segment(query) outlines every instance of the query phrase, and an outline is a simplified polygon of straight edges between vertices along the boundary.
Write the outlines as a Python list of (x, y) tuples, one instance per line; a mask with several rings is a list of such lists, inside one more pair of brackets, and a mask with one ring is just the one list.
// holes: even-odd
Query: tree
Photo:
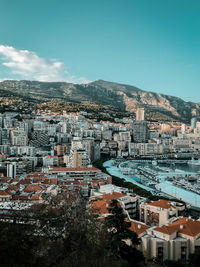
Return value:
[(139, 243), (140, 243), (136, 233), (130, 230), (131, 222), (127, 221), (127, 217), (117, 200), (112, 200), (109, 210), (110, 211), (112, 215), (108, 216), (105, 220), (107, 228), (108, 227), (110, 247), (112, 247), (112, 252), (114, 257), (117, 258), (121, 258), (126, 261), (129, 265), (127, 266), (135, 266), (140, 263), (144, 260), (143, 254), (136, 248)]
[(0, 258), (1, 266), (9, 267), (12, 266), (18, 267), (27, 266), (32, 266), (35, 264), (36, 260), (34, 253), (34, 247), (36, 247), (37, 243), (36, 237), (34, 235), (30, 234), (31, 230), (30, 226), (20, 224), (0, 222), (0, 244), (1, 242), (0, 251)]
[(114, 254), (111, 252), (112, 248), (108, 246), (109, 240), (108, 232), (104, 222), (100, 221), (98, 217), (90, 212), (87, 206), (87, 202), (82, 198), (78, 197), (75, 200), (64, 195), (61, 195), (49, 200), (49, 204), (43, 204), (34, 206), (33, 212), (35, 215), (34, 219), (35, 225), (34, 234), (37, 236), (42, 237), (40, 241), (39, 248), (37, 254), (37, 262), (39, 261), (44, 266), (68, 266), (73, 267), (84, 266), (99, 267), (104, 266), (115, 267), (121, 267), (120, 263), (117, 262), (110, 256)]
[(171, 260), (167, 260), (163, 262), (163, 266), (166, 267), (183, 267), (188, 266), (180, 260), (176, 261)]
[[(34, 267), (68, 266), (73, 267), (85, 266), (92, 267), (116, 267), (135, 266), (133, 263), (141, 261), (142, 256), (135, 247), (138, 243), (138, 239), (136, 235), (128, 229), (130, 224), (125, 221), (124, 215), (120, 207), (114, 205), (113, 210), (112, 220), (108, 219), (106, 223), (90, 212), (87, 206), (87, 202), (80, 197), (76, 198), (64, 194), (48, 199), (49, 203), (35, 205), (29, 210), (21, 212), (19, 215), (14, 212), (10, 215), (9, 223), (0, 222), (0, 258), (1, 266), (12, 267), (14, 266), (19, 267), (27, 266)], [(131, 246), (126, 245), (125, 239), (129, 239), (133, 242)], [(117, 234), (112, 231), (112, 225), (116, 228)], [(18, 223), (19, 221), (24, 223)]]
[(200, 263), (200, 251), (197, 250), (194, 254), (191, 254), (189, 258), (189, 262), (190, 266), (194, 267), (198, 267)]

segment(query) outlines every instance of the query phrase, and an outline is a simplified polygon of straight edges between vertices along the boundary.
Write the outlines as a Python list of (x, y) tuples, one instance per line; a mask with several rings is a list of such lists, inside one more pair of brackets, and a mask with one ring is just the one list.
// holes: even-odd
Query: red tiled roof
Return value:
[[(105, 214), (109, 213), (108, 208), (110, 204), (113, 199), (117, 199), (121, 197), (125, 196), (127, 195), (122, 193), (116, 192), (111, 193), (113, 194), (106, 194), (101, 196), (97, 196), (96, 199), (98, 200), (91, 202), (92, 210), (93, 208), (94, 212), (101, 214)], [(94, 197), (93, 199), (95, 199)]]
[(174, 233), (175, 232), (177, 232), (177, 227), (169, 226), (163, 225), (165, 226), (159, 227), (154, 228), (154, 230), (165, 234), (170, 235)]
[(0, 190), (0, 196), (10, 196), (10, 194), (4, 190)]
[(88, 183), (84, 182), (80, 182), (81, 185), (87, 185), (88, 187)]
[(10, 181), (12, 179), (9, 177), (0, 177), (0, 181), (3, 183), (6, 183)]
[(26, 179), (20, 180), (19, 183), (22, 184), (26, 185), (27, 184), (31, 184), (32, 180), (31, 182), (31, 179), (27, 178)]
[(164, 233), (169, 235), (173, 233), (178, 231), (180, 233), (184, 235), (192, 236), (193, 237), (199, 234), (200, 234), (200, 221), (196, 221), (185, 217), (179, 219), (170, 225), (166, 226), (158, 227), (153, 230)]
[(43, 189), (38, 185), (28, 185), (24, 190), (24, 192), (33, 192), (40, 191)]
[(53, 179), (49, 179), (50, 184), (57, 184), (58, 180), (57, 182), (57, 178), (51, 178)]
[(42, 172), (34, 172), (30, 173), (26, 176), (29, 177), (37, 177), (44, 176), (46, 175)]
[(107, 206), (107, 202), (104, 200), (101, 200), (97, 201), (91, 203), (92, 210), (96, 213), (102, 214), (106, 214), (110, 212), (108, 211)]
[(19, 188), (19, 186), (11, 184), (9, 184), (7, 189), (10, 190), (12, 190), (17, 191)]
[(32, 196), (32, 200), (39, 200), (41, 197), (41, 193), (38, 193)]
[(187, 235), (191, 236), (195, 236), (199, 234), (200, 234), (200, 221), (193, 220), (188, 218), (183, 217), (183, 218), (180, 219), (172, 224), (172, 226), (178, 226), (180, 228), (181, 223), (183, 225), (183, 229), (180, 230), (181, 233)]
[(74, 172), (74, 171), (78, 172), (87, 171), (99, 171), (99, 169), (97, 168), (92, 167), (84, 168), (61, 168), (57, 167), (55, 168), (50, 168), (50, 170), (48, 171), (53, 172)]
[(30, 200), (30, 195), (15, 195), (11, 198), (14, 200)]
[(33, 181), (36, 182), (42, 181), (48, 179), (48, 177), (44, 176), (39, 176), (37, 177), (33, 177)]
[(148, 204), (148, 205), (162, 208), (167, 209), (171, 208), (169, 207), (176, 208), (173, 204), (174, 203), (168, 200), (162, 200), (162, 199), (157, 201), (153, 201), (149, 203)]
[(130, 230), (134, 231), (134, 232), (138, 234), (136, 235), (139, 235), (146, 231), (149, 227), (150, 229), (150, 226), (148, 226), (139, 222), (135, 221), (131, 221), (127, 220), (132, 223), (131, 224)]

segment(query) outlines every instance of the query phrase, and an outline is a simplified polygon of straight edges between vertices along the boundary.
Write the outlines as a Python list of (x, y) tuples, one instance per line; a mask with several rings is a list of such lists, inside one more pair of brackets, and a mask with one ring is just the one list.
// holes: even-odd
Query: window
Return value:
[(161, 260), (163, 260), (163, 247), (158, 247), (157, 250), (157, 257)]
[(187, 247), (184, 246), (184, 248), (182, 245), (181, 250), (181, 259), (184, 260), (186, 259), (186, 251)]

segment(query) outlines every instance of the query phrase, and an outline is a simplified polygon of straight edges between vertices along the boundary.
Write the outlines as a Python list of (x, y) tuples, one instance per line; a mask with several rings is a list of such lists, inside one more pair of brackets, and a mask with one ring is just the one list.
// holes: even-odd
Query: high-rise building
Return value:
[(10, 144), (10, 130), (8, 129), (0, 129), (0, 144), (5, 145)]
[(11, 131), (11, 141), (12, 145), (17, 146), (26, 146), (28, 143), (28, 138), (26, 132), (22, 130), (15, 130)]
[(187, 125), (183, 124), (181, 126), (181, 133), (184, 134), (185, 134), (186, 130), (186, 126)]
[(83, 141), (83, 146), (87, 153), (92, 163), (94, 160), (94, 149), (95, 145), (94, 138), (84, 138)]
[(136, 120), (139, 121), (144, 121), (145, 119), (145, 112), (144, 108), (137, 108), (136, 113)]
[(33, 123), (33, 127), (34, 131), (45, 131), (45, 125), (43, 121), (34, 121)]
[(191, 120), (191, 129), (194, 130), (196, 128), (197, 118), (195, 117), (194, 116)]
[(197, 133), (200, 133), (200, 122), (198, 120), (196, 124)]
[(16, 162), (11, 162), (13, 163), (8, 163), (7, 166), (7, 177), (14, 178), (16, 177)]
[(34, 131), (32, 134), (31, 138), (32, 140), (30, 142), (31, 145), (37, 147), (44, 146), (48, 144), (49, 144), (49, 138), (48, 134), (42, 131), (38, 130), (39, 131)]
[(135, 143), (143, 143), (147, 142), (148, 138), (148, 126), (146, 121), (135, 121), (133, 124), (133, 139)]
[(77, 149), (75, 148), (70, 151), (70, 163), (71, 167), (76, 168), (86, 167), (90, 164), (90, 160), (88, 155), (84, 149)]

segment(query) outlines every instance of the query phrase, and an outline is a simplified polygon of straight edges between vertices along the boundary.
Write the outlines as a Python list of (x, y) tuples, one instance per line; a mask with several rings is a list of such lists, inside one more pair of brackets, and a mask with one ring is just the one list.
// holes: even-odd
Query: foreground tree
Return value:
[(111, 203), (109, 210), (110, 211), (112, 215), (106, 217), (105, 222), (108, 229), (109, 242), (110, 248), (112, 248), (113, 257), (116, 258), (122, 258), (128, 265), (126, 266), (136, 266), (140, 264), (144, 261), (144, 258), (142, 253), (136, 248), (139, 244), (139, 240), (136, 233), (130, 230), (131, 224), (128, 220), (127, 222), (127, 217), (124, 213), (117, 200), (113, 200)]
[(200, 251), (196, 251), (195, 253), (190, 255), (189, 260), (189, 262), (190, 266), (195, 267), (199, 267), (200, 265)]
[[(104, 240), (104, 230), (99, 221), (87, 211), (85, 203), (81, 200), (75, 201), (70, 201), (64, 198), (53, 198), (50, 204), (37, 205), (20, 215), (15, 212), (11, 214), (9, 223), (0, 222), (0, 266), (56, 266), (80, 266), (81, 261), (89, 263), (88, 266), (92, 266), (91, 262), (99, 258), (104, 257), (104, 248), (103, 244)], [(19, 223), (20, 221), (24, 223)]]
[[(122, 252), (130, 254), (128, 246), (117, 255), (116, 246), (112, 237), (108, 231), (107, 225), (94, 215), (90, 213), (90, 211), (87, 207), (87, 202), (80, 198), (72, 200), (65, 195), (50, 199), (50, 204), (33, 205), (35, 206), (26, 213), (21, 214), (21, 218), (16, 218), (16, 213), (13, 215), (15, 219), (11, 218), (10, 223), (0, 223), (0, 240), (1, 244), (0, 249), (0, 265), (8, 267), (12, 266), (20, 267), (28, 266), (33, 267), (60, 266), (79, 267), (77, 266), (99, 267), (104, 266), (115, 267), (130, 266)], [(23, 224), (17, 224), (20, 219)]]

